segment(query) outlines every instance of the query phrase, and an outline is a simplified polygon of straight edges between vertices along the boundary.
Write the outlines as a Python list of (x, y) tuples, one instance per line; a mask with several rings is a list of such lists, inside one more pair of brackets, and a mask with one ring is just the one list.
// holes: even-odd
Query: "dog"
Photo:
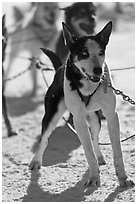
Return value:
[(4, 65), (3, 65), (5, 58), (5, 52), (7, 44), (8, 37), (7, 32), (7, 30), (5, 24), (5, 15), (3, 15), (2, 20), (2, 112), (5, 123), (8, 133), (8, 137), (10, 137), (14, 135), (18, 135), (17, 134), (13, 129), (11, 125), (10, 121), (8, 117), (6, 102), (6, 98), (4, 94), (5, 83), (4, 80)]
[[(77, 2), (68, 7), (64, 8), (65, 12), (65, 21), (66, 25), (70, 28), (73, 33), (74, 34), (80, 36), (91, 34), (95, 33), (94, 32), (95, 27), (96, 23), (96, 17), (95, 19), (96, 13), (96, 9), (95, 5), (91, 2)], [(63, 32), (61, 32), (59, 39), (56, 45), (56, 48), (55, 53), (59, 56), (63, 63), (65, 61), (68, 54), (68, 50), (64, 43)]]
[[(8, 31), (9, 37), (8, 53), (12, 53), (9, 56), (5, 74), (7, 78), (10, 71), (13, 67), (13, 64), (16, 58), (16, 55), (24, 55), (24, 51), (28, 53), (28, 58), (31, 58), (35, 56), (39, 58), (43, 62), (43, 56), (40, 51), (39, 47), (49, 48), (57, 53), (63, 63), (68, 55), (68, 50), (64, 43), (63, 37), (63, 33), (58, 30), (57, 25), (57, 20), (59, 16), (59, 7), (58, 3), (52, 2), (41, 2), (37, 3), (33, 2), (30, 7), (29, 5), (27, 10), (23, 8), (14, 7), (15, 25), (12, 29)], [(71, 28), (74, 32), (74, 34), (81, 35), (90, 33), (91, 35), (94, 30), (95, 24), (95, 13), (96, 9), (93, 3), (86, 2), (82, 3), (83, 2), (75, 3), (68, 7), (63, 9), (65, 12), (65, 18), (66, 22)], [(35, 65), (31, 70), (32, 85), (33, 89), (32, 90), (31, 95), (35, 95), (37, 87), (37, 71)], [(31, 38), (31, 41), (25, 40)], [(13, 43), (18, 42), (20, 43)]]
[[(65, 64), (58, 69), (55, 75), (53, 82), (47, 92), (45, 99), (45, 113), (42, 122), (42, 131), (38, 149), (29, 166), (30, 170), (38, 169), (41, 167), (43, 154), (48, 144), (48, 139), (53, 130), (56, 128), (58, 121), (67, 108), (72, 114), (76, 131), (81, 143), (83, 146), (89, 167), (89, 178), (85, 185), (87, 187), (91, 186), (96, 187), (100, 186), (99, 164), (105, 161), (99, 148), (98, 141), (98, 136), (101, 126), (97, 112), (100, 108), (106, 116), (108, 126), (108, 130), (112, 146), (114, 157), (114, 164), (116, 173), (120, 186), (126, 187), (128, 181), (124, 166), (120, 141), (120, 133), (118, 116), (116, 110), (116, 99), (115, 95), (110, 87), (107, 87), (107, 91), (104, 91), (103, 83), (101, 79), (105, 70), (106, 74), (106, 80), (111, 84), (111, 80), (108, 68), (105, 62), (105, 51), (112, 29), (112, 22), (110, 21), (100, 32), (95, 35), (92, 35), (80, 37), (74, 36), (64, 22), (63, 25), (63, 32), (66, 45), (69, 50), (69, 56)], [(47, 55), (47, 50), (43, 50)], [(55, 54), (55, 58), (59, 59)], [(50, 53), (54, 54), (50, 50)]]
[[(79, 36), (79, 37), (85, 35), (90, 35), (94, 33), (95, 33), (96, 19), (96, 6), (91, 2), (76, 2), (69, 6), (61, 9), (65, 11), (64, 14), (64, 19), (66, 24), (70, 29), (73, 34)], [(55, 52), (61, 60), (63, 64), (65, 62), (68, 56), (69, 51), (64, 42), (63, 31), (62, 32), (61, 30), (60, 35), (55, 47)], [(69, 121), (73, 127), (73, 121), (71, 113), (69, 119)], [(99, 112), (101, 117), (104, 118), (102, 113), (101, 111)], [(56, 67), (58, 66), (53, 66)]]
[[(68, 7), (64, 8), (61, 9), (65, 11), (64, 15), (64, 19), (66, 24), (70, 29), (73, 34), (78, 36), (89, 35), (93, 34), (95, 32), (96, 20), (96, 9), (95, 5), (91, 2), (77, 2), (75, 3), (74, 3)], [(58, 40), (55, 47), (55, 52), (59, 57), (62, 61), (64, 63), (68, 55), (69, 50), (68, 49), (65, 45), (63, 36), (63, 32), (61, 32)]]
[[(59, 15), (59, 7), (58, 3), (54, 2), (39, 2), (37, 3), (33, 2), (29, 7), (28, 5), (28, 10), (23, 11), (23, 8), (17, 7), (16, 9), (14, 8), (15, 21), (14, 26), (8, 29), (9, 42), (7, 48), (8, 60), (6, 64), (6, 70), (5, 74), (7, 78), (9, 74), (9, 73), (15, 64), (14, 62), (18, 56), (25, 56), (26, 58), (26, 52), (28, 58), (38, 57), (39, 58), (42, 54), (39, 48), (42, 47), (53, 49), (54, 45), (57, 40), (59, 33), (57, 26), (57, 22)], [(32, 90), (31, 95), (35, 95), (37, 87), (37, 72), (35, 64), (34, 66), (31, 70), (32, 86)]]

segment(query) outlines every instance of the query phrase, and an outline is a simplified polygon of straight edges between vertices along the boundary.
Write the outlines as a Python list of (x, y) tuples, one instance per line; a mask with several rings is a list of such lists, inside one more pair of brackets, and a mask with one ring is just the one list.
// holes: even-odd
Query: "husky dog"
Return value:
[[(70, 6), (63, 9), (64, 11), (65, 9), (65, 22), (66, 24), (70, 29), (72, 33), (78, 36), (81, 36), (90, 34), (90, 35), (94, 33), (94, 31), (96, 24), (96, 9), (95, 5), (91, 2), (76, 2)], [(63, 32), (62, 33), (61, 31), (60, 36), (56, 44), (55, 51), (55, 52), (63, 62), (65, 61), (68, 55), (68, 49), (65, 45), (64, 43)]]
[[(100, 108), (106, 117), (108, 125), (108, 130), (112, 146), (114, 157), (114, 164), (117, 177), (121, 186), (127, 186), (127, 177), (124, 166), (120, 141), (120, 133), (118, 116), (116, 110), (116, 98), (111, 87), (107, 87), (107, 93), (104, 89), (102, 79), (105, 70), (106, 76), (106, 80), (111, 84), (111, 80), (107, 66), (105, 63), (105, 51), (112, 29), (112, 22), (110, 21), (98, 34), (80, 37), (74, 36), (64, 22), (63, 25), (63, 31), (66, 44), (69, 50), (69, 57), (64, 65), (57, 69), (53, 82), (47, 92), (45, 99), (45, 112), (42, 123), (42, 128), (41, 137), (38, 149), (29, 166), (31, 170), (40, 168), (42, 164), (42, 159), (44, 151), (48, 144), (48, 139), (52, 132), (56, 127), (58, 121), (67, 108), (73, 116), (75, 129), (82, 145), (83, 146), (89, 167), (89, 178), (85, 185), (88, 186), (97, 187), (100, 185), (99, 164), (104, 162), (103, 156), (99, 148), (98, 140), (101, 124), (97, 112)], [(43, 49), (46, 55), (49, 51)], [(58, 57), (55, 54), (55, 58), (59, 61)], [(130, 184), (134, 184), (131, 180)]]
[[(52, 48), (57, 40), (59, 33), (57, 26), (57, 20), (59, 16), (59, 7), (58, 3), (54, 2), (39, 2), (37, 3), (33, 3), (31, 8), (27, 9), (29, 10), (25, 12), (25, 14), (22, 13), (20, 8), (18, 8), (14, 9), (14, 13), (16, 13), (16, 19), (15, 26), (16, 28), (14, 32), (9, 31), (8, 29), (9, 41), (7, 49), (7, 53), (9, 53), (6, 70), (5, 74), (8, 75), (11, 69), (13, 69), (13, 63), (16, 59), (16, 55), (21, 56), (27, 55), (28, 58), (36, 57), (40, 57), (41, 55), (40, 47), (43, 47), (52, 49)], [(31, 73), (33, 86), (32, 94), (36, 92), (37, 84), (37, 80), (36, 69), (35, 67), (31, 69)], [(21, 13), (19, 16), (19, 12)]]

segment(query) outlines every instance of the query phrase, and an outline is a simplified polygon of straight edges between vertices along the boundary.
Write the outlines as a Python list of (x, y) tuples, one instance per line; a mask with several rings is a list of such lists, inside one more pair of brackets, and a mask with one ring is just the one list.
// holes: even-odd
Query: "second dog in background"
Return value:
[[(96, 24), (96, 18), (95, 20), (96, 13), (96, 9), (95, 5), (91, 2), (77, 2), (68, 7), (64, 8), (65, 11), (64, 16), (66, 25), (70, 28), (72, 33), (77, 36), (89, 35), (94, 33), (94, 31)], [(58, 55), (62, 62), (65, 62), (66, 58), (68, 55), (68, 50), (64, 43), (63, 32), (61, 32), (55, 48), (55, 53)]]
[[(13, 24), (14, 26), (10, 28), (10, 31), (8, 28), (8, 34), (9, 38), (7, 49), (9, 54), (5, 73), (7, 79), (9, 75), (9, 74), (14, 67), (14, 62), (16, 62), (17, 56), (22, 56), (30, 58), (37, 57), (39, 58), (41, 56), (41, 52), (40, 47), (50, 48), (51, 49), (55, 46), (55, 42), (57, 41), (59, 33), (57, 26), (57, 22), (59, 15), (59, 4), (55, 2), (35, 2), (37, 3), (32, 3), (27, 7), (29, 8), (24, 8), (25, 6), (21, 8), (19, 7), (12, 8), (13, 10), (15, 20), (14, 20)], [(35, 67), (31, 69), (32, 89), (32, 95), (36, 93), (37, 85), (37, 75), (36, 73), (37, 71)], [(25, 66), (28, 66), (28, 62), (27, 65)]]

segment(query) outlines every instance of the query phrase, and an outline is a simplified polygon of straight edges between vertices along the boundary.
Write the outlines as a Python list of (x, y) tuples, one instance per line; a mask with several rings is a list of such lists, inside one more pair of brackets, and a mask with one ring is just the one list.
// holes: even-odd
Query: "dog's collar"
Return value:
[(100, 81), (97, 87), (94, 91), (94, 92), (87, 96), (86, 96), (81, 93), (79, 89), (77, 89), (77, 91), (81, 99), (85, 104), (85, 106), (87, 106), (90, 100), (90, 99), (96, 92), (100, 86), (101, 84), (101, 83)]
[[(77, 87), (77, 91), (81, 99), (85, 104), (85, 106), (87, 106), (90, 100), (90, 99), (96, 92), (100, 86), (102, 82), (100, 81), (99, 80), (97, 88), (92, 92), (94, 93), (91, 93), (91, 94), (87, 96), (83, 95), (79, 89)], [(91, 78), (93, 77), (88, 74), (86, 76), (80, 71), (76, 65), (72, 63), (71, 66), (73, 66), (75, 70), (79, 71), (79, 72), (83, 78), (89, 81), (92, 81), (94, 83), (96, 83), (91, 80), (93, 79)]]

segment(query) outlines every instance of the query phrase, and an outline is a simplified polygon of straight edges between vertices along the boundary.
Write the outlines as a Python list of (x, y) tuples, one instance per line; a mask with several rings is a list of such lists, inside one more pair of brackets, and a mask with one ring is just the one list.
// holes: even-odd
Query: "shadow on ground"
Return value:
[[(72, 132), (68, 126), (66, 124), (65, 126), (59, 127), (56, 128), (51, 135), (49, 139), (49, 143), (47, 147), (43, 156), (43, 166), (49, 166), (64, 162), (65, 162), (70, 158), (69, 154), (72, 150), (76, 149), (80, 146), (80, 142), (76, 134)], [(38, 141), (40, 136), (38, 136), (37, 139), (36, 143), (33, 145), (32, 149), (33, 153), (35, 152), (38, 146)]]
[[(59, 194), (53, 194), (47, 191), (45, 191), (39, 186), (38, 181), (40, 177), (40, 175), (39, 171), (35, 170), (31, 172), (31, 180), (27, 190), (27, 195), (26, 195), (22, 198), (22, 202), (80, 202), (85, 201), (86, 197), (95, 193), (96, 195), (96, 190), (98, 190), (98, 188), (91, 188), (85, 189), (84, 185), (86, 178), (87, 180), (88, 172), (84, 172), (86, 173), (83, 175), (82, 181), (81, 179), (75, 186), (68, 189), (64, 191)], [(122, 188), (118, 186), (117, 186), (114, 191), (110, 193), (106, 199), (104, 199), (104, 202), (113, 202), (115, 199), (120, 193), (125, 191), (129, 189), (130, 188)], [(96, 202), (95, 197), (91, 200), (88, 201), (90, 202)], [(99, 198), (96, 199), (99, 200)]]
[[(75, 185), (77, 186), (71, 187), (72, 188), (66, 190), (59, 194), (51, 194), (51, 193), (47, 191), (43, 191), (43, 189), (39, 186), (38, 182), (40, 175), (39, 171), (35, 170), (31, 172), (31, 180), (27, 190), (27, 195), (22, 198), (22, 202), (79, 202), (84, 200), (85, 192), (84, 194), (85, 189), (83, 183), (84, 185), (85, 177), (87, 177), (87, 171), (84, 175), (82, 179)], [(97, 189), (93, 189), (89, 192), (92, 193)]]
[(34, 98), (30, 96), (22, 95), (24, 96), (18, 97), (7, 97), (6, 100), (7, 102), (9, 115), (13, 117), (20, 116), (27, 113), (32, 112), (40, 105), (43, 104), (43, 101), (40, 96), (40, 100), (34, 100)]
[(118, 195), (123, 192), (129, 190), (127, 189), (132, 188), (135, 186), (128, 187), (122, 188), (124, 187), (117, 186), (114, 191), (110, 193), (106, 199), (105, 198), (104, 202), (113, 202)]

